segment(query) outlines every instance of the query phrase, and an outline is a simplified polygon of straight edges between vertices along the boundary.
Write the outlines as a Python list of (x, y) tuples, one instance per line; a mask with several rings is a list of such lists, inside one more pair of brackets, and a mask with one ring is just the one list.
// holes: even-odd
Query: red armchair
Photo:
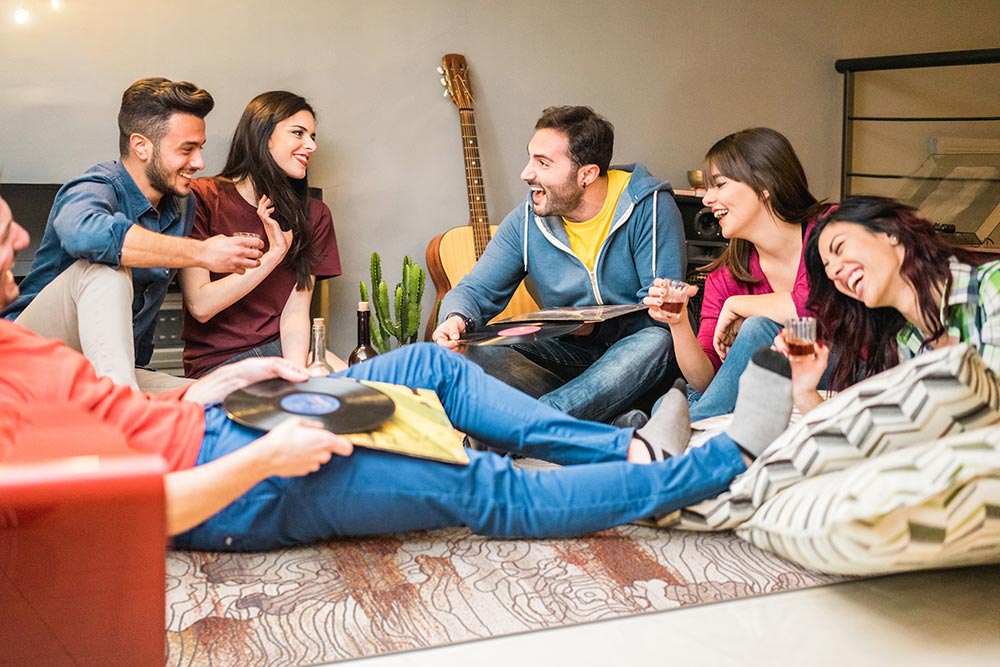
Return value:
[(0, 404), (0, 665), (163, 665), (164, 656), (165, 517), (163, 476), (166, 468), (160, 457), (128, 450), (121, 433), (86, 414), (60, 406), (17, 410)]

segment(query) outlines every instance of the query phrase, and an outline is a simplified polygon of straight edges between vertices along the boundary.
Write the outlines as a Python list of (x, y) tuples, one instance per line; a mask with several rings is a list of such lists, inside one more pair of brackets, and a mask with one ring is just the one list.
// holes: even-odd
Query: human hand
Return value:
[(828, 365), (830, 349), (817, 339), (815, 343), (815, 354), (804, 356), (790, 356), (787, 344), (784, 337), (784, 330), (780, 330), (776, 336), (772, 348), (788, 357), (792, 373), (793, 395), (799, 397), (815, 393), (821, 378)]
[(350, 441), (325, 429), (321, 422), (297, 417), (292, 417), (285, 420), (266, 434), (254, 442), (254, 446), (260, 449), (266, 457), (266, 466), (270, 474), (282, 477), (292, 477), (305, 475), (316, 471), (331, 459), (333, 455), (348, 456), (353, 452), (353, 446)]
[(204, 405), (220, 401), (233, 392), (256, 382), (274, 378), (280, 378), (294, 382), (302, 382), (309, 378), (304, 367), (289, 360), (278, 357), (255, 357), (230, 364), (221, 366), (189, 386), (184, 395), (184, 399)]
[(268, 241), (268, 252), (273, 253), (279, 259), (283, 258), (290, 247), (293, 235), (292, 230), (283, 231), (278, 223), (273, 217), (274, 207), (271, 201), (266, 195), (262, 195), (258, 203), (257, 214), (263, 224)]
[(727, 299), (719, 313), (713, 338), (713, 346), (720, 359), (724, 361), (731, 347), (737, 336), (745, 318), (737, 313), (731, 306), (729, 298)]
[(460, 343), (459, 339), (465, 331), (466, 328), (464, 319), (458, 315), (453, 315), (440, 324), (435, 330), (432, 335), (432, 341), (448, 349), (464, 354), (467, 348), (465, 344)]
[(226, 274), (230, 273), (243, 274), (248, 269), (255, 268), (260, 265), (260, 259), (262, 255), (263, 241), (258, 238), (247, 236), (235, 236), (217, 235), (201, 241), (200, 266), (212, 272)]
[(649, 308), (648, 313), (652, 319), (665, 323), (669, 326), (685, 325), (690, 326), (690, 321), (687, 315), (686, 307), (688, 300), (697, 294), (699, 288), (695, 285), (687, 285), (685, 295), (680, 308), (675, 312), (668, 307), (664, 309), (664, 304), (668, 303), (669, 287), (670, 280), (657, 277), (649, 289), (648, 294), (643, 300), (643, 304)]

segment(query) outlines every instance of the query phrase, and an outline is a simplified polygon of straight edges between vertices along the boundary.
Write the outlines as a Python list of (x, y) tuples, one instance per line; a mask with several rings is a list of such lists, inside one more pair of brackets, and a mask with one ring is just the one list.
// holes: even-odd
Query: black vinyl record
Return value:
[(469, 345), (511, 345), (536, 341), (571, 333), (582, 326), (584, 322), (521, 322), (511, 323), (507, 322), (483, 326), (470, 333), (465, 334), (458, 341)]
[(322, 377), (309, 379), (305, 382), (292, 382), (281, 379), (268, 380), (253, 384), (229, 394), (223, 402), (223, 407), (231, 418), (241, 424), (265, 431), (270, 430), (289, 417), (298, 416), (322, 422), (327, 430), (336, 433), (359, 433), (373, 430), (390, 418), (396, 409), (391, 397), (351, 379)]

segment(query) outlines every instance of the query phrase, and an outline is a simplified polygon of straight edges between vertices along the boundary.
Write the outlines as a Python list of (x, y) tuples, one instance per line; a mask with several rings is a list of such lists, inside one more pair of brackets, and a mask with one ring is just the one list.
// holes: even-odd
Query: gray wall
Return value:
[(333, 281), (332, 347), (344, 356), (352, 348), (357, 281), (366, 277), (369, 253), (381, 251), (389, 276), (395, 276), (404, 253), (421, 259), (430, 237), (467, 221), (467, 206), (456, 110), (444, 97), (435, 70), (445, 52), (465, 53), (470, 65), (491, 219), (497, 223), (526, 193), (518, 178), (532, 125), (541, 109), (549, 104), (589, 104), (617, 125), (616, 162), (641, 161), (679, 187), (714, 139), (745, 126), (770, 125), (786, 133), (797, 148), (818, 197), (838, 197), (841, 79), (832, 66), (837, 58), (996, 47), (1000, 5), (996, 0), (889, 0), (661, 1), (527, 0), (306, 1), (216, 0), (197, 5), (129, 0), (64, 0), (58, 13), (36, 0), (36, 16), (28, 25), (14, 26), (8, 1), (0, 18), (0, 90), (0, 167), (5, 182), (62, 182), (96, 162), (116, 157), (115, 114), (122, 90), (138, 77), (156, 75), (193, 80), (213, 92), (218, 105), (208, 120), (207, 175), (221, 168), (229, 136), (245, 103), (258, 92), (282, 87), (309, 97), (319, 114), (319, 149), (309, 176), (333, 209), (346, 273)]

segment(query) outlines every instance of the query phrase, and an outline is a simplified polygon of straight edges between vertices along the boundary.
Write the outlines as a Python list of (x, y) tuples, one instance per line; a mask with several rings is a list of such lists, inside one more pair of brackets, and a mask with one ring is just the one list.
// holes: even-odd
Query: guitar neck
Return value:
[(469, 223), (473, 230), (473, 235), (476, 261), (481, 257), (490, 239), (490, 230), (475, 123), (474, 113), (472, 109), (459, 109), (469, 209)]

